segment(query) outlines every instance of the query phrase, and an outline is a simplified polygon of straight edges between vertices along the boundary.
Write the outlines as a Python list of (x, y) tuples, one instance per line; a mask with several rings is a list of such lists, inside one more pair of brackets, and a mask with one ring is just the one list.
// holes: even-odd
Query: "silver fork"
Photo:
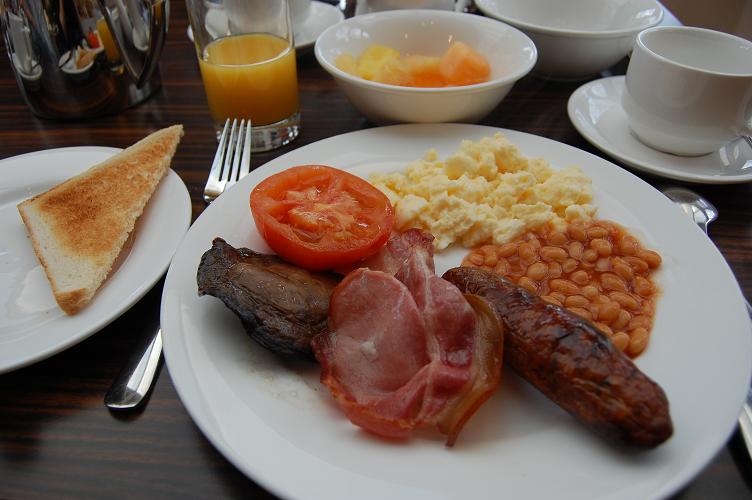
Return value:
[(220, 195), (229, 187), (241, 179), (250, 172), (251, 140), (251, 121), (243, 119), (238, 123), (237, 118), (231, 121), (228, 117), (224, 126), (206, 185), (204, 191), (204, 199), (206, 203), (210, 203)]
[[(105, 397), (105, 403), (111, 410), (132, 410), (143, 404), (154, 380), (162, 352), (162, 341), (161, 330), (157, 329), (150, 336), (145, 346), (141, 346), (129, 360), (127, 364), (113, 382)], [(248, 174), (250, 170), (251, 133), (251, 121), (241, 120), (239, 124), (236, 118), (231, 122), (228, 118), (225, 124), (204, 192), (204, 198), (207, 203), (211, 202), (227, 188)]]

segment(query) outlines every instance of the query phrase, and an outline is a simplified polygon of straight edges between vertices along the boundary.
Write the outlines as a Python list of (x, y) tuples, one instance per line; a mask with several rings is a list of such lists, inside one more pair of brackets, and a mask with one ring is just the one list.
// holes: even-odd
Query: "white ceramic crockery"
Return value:
[(469, 0), (356, 0), (356, 6), (355, 15), (358, 15), (385, 10), (408, 9), (431, 9), (463, 11), (469, 2)]
[[(315, 56), (324, 69), (332, 75), (353, 105), (371, 121), (376, 124), (450, 122), (476, 122), (491, 112), (506, 95), (515, 83), (532, 69), (537, 57), (535, 45), (524, 33), (510, 26), (481, 16), (447, 11), (415, 9), (387, 11), (353, 17), (326, 30), (316, 41)], [(349, 74), (336, 67), (335, 60), (340, 54), (349, 53), (357, 57), (370, 46), (377, 44), (388, 46), (404, 54), (440, 56), (455, 39), (468, 44), (485, 57), (492, 69), (489, 81), (473, 85), (435, 88), (408, 87), (378, 83)]]
[(156, 189), (123, 249), (114, 268), (89, 305), (73, 316), (66, 315), (57, 304), (44, 271), (34, 251), (26, 229), (17, 209), (17, 203), (49, 189), (118, 153), (121, 149), (106, 147), (86, 146), (40, 150), (0, 160), (0, 177), (3, 181), (0, 190), (0, 273), (0, 374), (43, 360), (88, 338), (124, 313), (149, 291), (165, 272), (191, 221), (191, 205), (189, 193), (180, 176), (170, 169)]
[[(213, 31), (223, 33), (229, 29), (227, 25), (228, 21), (234, 25), (241, 25), (247, 23), (252, 19), (257, 23), (259, 18), (265, 15), (264, 11), (258, 12), (244, 0), (226, 0), (224, 4), (220, 4), (220, 6), (209, 11), (212, 15), (210, 16), (207, 12), (206, 22), (215, 24), (217, 26), (212, 26)], [(291, 22), (296, 32), (305, 24), (311, 12), (312, 6), (312, 0), (288, 0)], [(274, 22), (273, 18), (270, 22)]]
[(312, 0), (290, 0), (289, 4), (290, 6), (290, 10), (293, 26), (296, 31), (300, 29), (308, 18), (311, 12)]
[(749, 122), (752, 117), (752, 42), (724, 33), (695, 27), (656, 27), (638, 34), (626, 76), (626, 86), (621, 100), (630, 128), (643, 143), (657, 150), (679, 155), (702, 155), (716, 150), (732, 139), (744, 133), (749, 134)]
[(497, 19), (516, 27), (524, 32), (533, 40), (539, 51), (539, 59), (533, 71), (536, 75), (566, 80), (579, 80), (595, 75), (617, 63), (630, 52), (637, 32), (660, 23), (663, 17), (663, 9), (656, 0), (572, 0), (562, 1), (540, 0), (475, 0), (476, 5), (486, 15)]
[[(166, 362), (173, 383), (192, 418), (211, 443), (240, 470), (277, 497), (298, 500), (497, 500), (507, 498), (518, 500), (644, 500), (669, 498), (698, 473), (729, 439), (749, 386), (752, 340), (741, 291), (727, 263), (709, 238), (670, 200), (641, 179), (599, 157), (558, 142), (516, 131), (464, 124), (425, 124), (370, 128), (321, 140), (277, 157), (251, 172), (210, 205), (192, 225), (172, 262), (163, 288), (161, 321)], [(375, 438), (351, 424), (319, 381), (320, 369), (313, 363), (291, 363), (272, 354), (249, 338), (237, 317), (216, 298), (196, 294), (196, 270), (203, 254), (217, 235), (234, 245), (269, 252), (248, 211), (248, 194), (259, 181), (292, 165), (315, 163), (334, 165), (360, 176), (398, 171), (433, 148), (442, 159), (454, 153), (463, 139), (478, 140), (502, 131), (526, 156), (546, 158), (554, 169), (577, 164), (591, 179), (599, 217), (621, 223), (664, 258), (657, 279), (661, 290), (649, 347), (634, 362), (664, 388), (670, 402), (675, 434), (656, 450), (627, 450), (605, 443), (506, 367), (498, 390), (468, 422), (454, 448), (447, 449), (442, 438), (427, 432), (399, 442)], [(459, 264), (466, 253), (460, 246), (436, 253), (435, 264), (437, 275)], [(698, 295), (698, 289), (714, 291)]]
[[(295, 13), (291, 2), (291, 12), (294, 29), (294, 39), (297, 56), (304, 54), (312, 48), (318, 36), (327, 28), (343, 20), (345, 15), (337, 6), (319, 1), (309, 1), (306, 17)], [(205, 21), (207, 29), (214, 37), (228, 29), (228, 20), (224, 9), (212, 8), (207, 13)], [(192, 28), (188, 25), (187, 32), (188, 37), (193, 43), (194, 39)]]
[(591, 144), (628, 167), (667, 178), (688, 182), (708, 184), (728, 184), (752, 182), (752, 161), (746, 161), (748, 149), (743, 139), (733, 141), (718, 150), (706, 155), (688, 157), (661, 152), (642, 143), (630, 130), (625, 112), (620, 104), (625, 85), (624, 75), (593, 80), (586, 83), (573, 92), (569, 99), (567, 109), (570, 120), (581, 135)]

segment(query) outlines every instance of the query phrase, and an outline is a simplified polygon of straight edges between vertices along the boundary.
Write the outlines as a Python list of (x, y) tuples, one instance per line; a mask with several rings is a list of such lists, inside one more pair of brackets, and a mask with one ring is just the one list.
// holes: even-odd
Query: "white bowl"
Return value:
[(539, 51), (539, 60), (533, 72), (538, 75), (561, 79), (583, 79), (599, 73), (614, 65), (627, 55), (633, 46), (636, 35), (641, 31), (658, 24), (663, 19), (663, 7), (655, 0), (572, 0), (562, 1), (540, 0), (475, 0), (475, 4), (483, 13), (520, 29), (533, 39)]
[[(353, 17), (329, 28), (320, 35), (315, 45), (315, 56), (324, 69), (332, 75), (354, 106), (375, 124), (401, 123), (477, 122), (493, 110), (517, 81), (531, 70), (537, 58), (537, 51), (532, 41), (519, 30), (494, 20), (475, 15), (432, 10), (395, 10)], [(467, 43), (487, 59), (491, 68), (490, 81), (473, 85), (437, 88), (420, 88), (391, 85), (369, 81), (344, 72), (335, 66), (335, 60), (341, 53), (349, 53), (356, 57), (373, 44), (385, 45), (404, 53), (440, 56), (454, 40)]]

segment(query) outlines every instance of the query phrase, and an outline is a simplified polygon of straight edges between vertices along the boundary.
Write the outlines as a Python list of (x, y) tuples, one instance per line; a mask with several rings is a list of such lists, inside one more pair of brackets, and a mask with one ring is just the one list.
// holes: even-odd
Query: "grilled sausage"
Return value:
[(457, 286), (462, 292), (479, 295), (491, 303), (503, 320), (505, 328), (504, 359), (516, 372), (577, 419), (596, 432), (612, 440), (636, 447), (653, 448), (669, 438), (673, 431), (667, 398), (660, 386), (648, 377), (602, 333), (585, 320), (562, 308), (545, 302), (537, 296), (491, 272), (476, 268), (462, 267), (448, 270), (443, 277)]

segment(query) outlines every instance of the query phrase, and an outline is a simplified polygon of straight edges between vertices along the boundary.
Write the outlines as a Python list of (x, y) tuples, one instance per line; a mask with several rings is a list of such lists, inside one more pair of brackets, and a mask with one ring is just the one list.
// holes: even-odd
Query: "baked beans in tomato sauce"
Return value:
[(463, 260), (462, 265), (492, 270), (534, 293), (550, 303), (562, 306), (588, 320), (609, 337), (617, 347), (634, 358), (646, 348), (653, 322), (658, 289), (652, 279), (652, 274), (660, 265), (662, 259), (658, 253), (644, 248), (637, 239), (624, 228), (613, 222), (601, 220), (585, 221), (578, 220), (568, 224), (564, 231), (548, 226), (525, 234), (513, 241), (502, 245), (486, 245), (472, 250)]

